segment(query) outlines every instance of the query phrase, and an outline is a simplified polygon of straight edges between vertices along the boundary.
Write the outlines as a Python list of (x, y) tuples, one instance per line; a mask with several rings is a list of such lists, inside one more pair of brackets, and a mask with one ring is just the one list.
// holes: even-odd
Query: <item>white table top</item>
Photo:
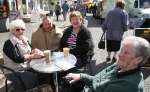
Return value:
[(45, 58), (37, 59), (33, 59), (30, 63), (30, 67), (39, 72), (46, 73), (52, 73), (58, 71), (64, 71), (72, 68), (75, 67), (75, 64), (77, 60), (75, 56), (71, 54), (69, 54), (69, 56), (65, 58), (64, 59), (64, 55), (63, 52), (53, 52), (52, 56), (51, 61), (50, 63), (46, 63)]

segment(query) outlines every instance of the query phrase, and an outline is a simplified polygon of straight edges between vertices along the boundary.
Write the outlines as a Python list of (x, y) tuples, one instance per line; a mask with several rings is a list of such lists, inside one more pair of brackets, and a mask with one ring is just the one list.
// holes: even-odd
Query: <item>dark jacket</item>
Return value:
[(46, 32), (43, 30), (42, 23), (39, 28), (36, 30), (38, 31), (36, 31), (32, 34), (31, 43), (32, 49), (38, 48), (39, 49), (43, 51), (46, 50), (57, 50), (59, 46), (59, 42), (61, 37), (62, 37), (62, 33), (63, 34), (61, 29), (57, 28), (54, 24), (51, 30), (50, 31), (46, 31)]
[[(116, 65), (117, 64), (114, 64), (106, 68), (94, 76), (92, 76), (85, 74), (81, 73), (80, 75), (81, 77), (81, 81), (85, 82), (86, 88), (84, 92), (89, 92), (89, 91), (91, 92), (90, 90), (92, 90), (92, 92), (138, 92), (143, 92), (144, 86), (143, 74), (140, 70), (139, 68), (120, 73), (119, 74), (118, 69)], [(88, 90), (86, 90), (87, 88)]]
[(106, 30), (106, 39), (109, 40), (121, 41), (123, 36), (124, 32), (128, 30), (128, 25), (129, 21), (127, 12), (124, 10), (119, 8), (115, 8), (112, 10), (108, 12), (110, 13), (108, 13), (106, 18), (102, 26), (102, 28), (105, 32)]
[(3, 47), (3, 51), (7, 57), (8, 57), (16, 63), (21, 63), (25, 62), (24, 56), (22, 55), (21, 54), (17, 46), (17, 44), (14, 46), (10, 40), (7, 40), (4, 45)]
[[(70, 54), (71, 53), (76, 56), (77, 60), (76, 66), (79, 68), (80, 68), (86, 65), (88, 61), (94, 54), (93, 50), (94, 48), (94, 46), (91, 34), (89, 30), (82, 25), (81, 25), (79, 33), (77, 35), (76, 48), (70, 50)], [(70, 35), (71, 34), (73, 30), (72, 31), (73, 27), (71, 26), (65, 30), (62, 38), (61, 39), (60, 44), (60, 48), (58, 48), (62, 51), (64, 47), (68, 47), (67, 40)]]

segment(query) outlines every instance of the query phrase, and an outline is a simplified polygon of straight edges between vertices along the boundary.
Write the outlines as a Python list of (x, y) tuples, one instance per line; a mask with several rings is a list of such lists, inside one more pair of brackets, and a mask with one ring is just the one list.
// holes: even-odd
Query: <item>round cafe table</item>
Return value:
[(57, 71), (65, 71), (70, 69), (76, 66), (75, 65), (75, 64), (77, 60), (75, 56), (71, 54), (70, 54), (66, 57), (65, 58), (63, 52), (53, 52), (51, 58), (50, 63), (47, 63), (45, 59), (46, 58), (37, 59), (33, 59), (30, 63), (30, 67), (34, 69), (36, 71), (43, 73), (54, 73), (55, 75), (55, 80), (56, 92), (58, 92), (58, 86), (57, 75)]

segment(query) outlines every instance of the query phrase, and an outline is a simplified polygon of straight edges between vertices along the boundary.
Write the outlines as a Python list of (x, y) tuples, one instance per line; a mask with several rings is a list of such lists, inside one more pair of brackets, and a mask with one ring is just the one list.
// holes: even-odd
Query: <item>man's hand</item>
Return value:
[(69, 73), (69, 75), (68, 73), (66, 77), (65, 75), (65, 79), (66, 79), (70, 82), (68, 83), (73, 83), (79, 80), (80, 80), (80, 74)]

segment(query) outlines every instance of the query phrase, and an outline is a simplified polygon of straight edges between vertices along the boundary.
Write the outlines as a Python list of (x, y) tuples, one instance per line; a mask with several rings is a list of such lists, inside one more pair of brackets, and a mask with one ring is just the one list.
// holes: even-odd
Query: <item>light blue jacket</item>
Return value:
[(69, 8), (69, 5), (66, 3), (65, 2), (62, 6), (63, 12), (68, 12)]
[(108, 13), (106, 18), (102, 26), (102, 28), (105, 32), (106, 30), (106, 39), (109, 40), (114, 40), (121, 41), (125, 30), (126, 32), (127, 30), (129, 21), (128, 23), (128, 15), (126, 11), (122, 9), (118, 8), (114, 8), (113, 10), (109, 11), (109, 13)]

